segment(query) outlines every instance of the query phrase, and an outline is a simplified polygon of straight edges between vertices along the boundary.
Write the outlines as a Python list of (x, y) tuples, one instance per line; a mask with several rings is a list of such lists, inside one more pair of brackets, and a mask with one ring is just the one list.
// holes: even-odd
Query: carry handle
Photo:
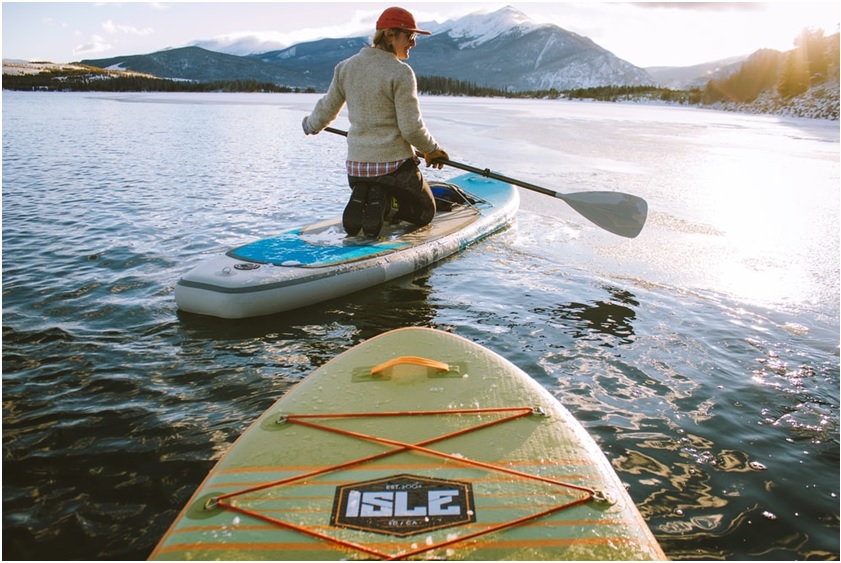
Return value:
[(376, 375), (387, 369), (400, 364), (407, 364), (414, 365), (436, 369), (436, 370), (448, 372), (450, 369), (449, 364), (443, 362), (415, 356), (402, 356), (382, 363), (376, 366), (371, 369), (371, 375)]

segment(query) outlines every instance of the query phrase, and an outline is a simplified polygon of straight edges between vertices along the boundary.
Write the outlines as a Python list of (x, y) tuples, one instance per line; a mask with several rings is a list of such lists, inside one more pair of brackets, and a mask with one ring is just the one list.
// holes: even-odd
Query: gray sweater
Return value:
[(411, 67), (398, 59), (392, 53), (372, 47), (365, 47), (357, 54), (341, 62), (336, 66), (329, 90), (317, 103), (308, 120), (309, 128), (315, 132), (321, 131), (335, 119), (347, 102), (350, 126), (348, 133), (348, 160), (359, 162), (392, 162), (414, 157), (413, 146), (425, 154), (436, 150), (437, 144), (425, 126), (420, 112), (416, 79)]

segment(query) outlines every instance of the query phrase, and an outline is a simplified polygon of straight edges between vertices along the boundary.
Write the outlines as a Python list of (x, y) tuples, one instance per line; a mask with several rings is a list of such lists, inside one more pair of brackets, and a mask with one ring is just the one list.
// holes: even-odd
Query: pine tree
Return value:
[(787, 54), (785, 62), (778, 81), (777, 90), (780, 96), (787, 99), (797, 96), (807, 91), (810, 84), (808, 63), (805, 59), (805, 52), (801, 49), (795, 49)]
[(804, 29), (795, 41), (796, 48), (801, 52), (807, 68), (811, 84), (825, 79), (828, 67), (828, 42), (824, 38), (824, 33), (822, 29)]

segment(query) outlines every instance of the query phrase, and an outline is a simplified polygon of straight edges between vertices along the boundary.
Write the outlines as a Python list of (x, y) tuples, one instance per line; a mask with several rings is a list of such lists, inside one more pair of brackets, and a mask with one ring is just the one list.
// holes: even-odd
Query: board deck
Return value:
[(372, 559), (551, 560), (641, 560), (666, 558), (612, 468), (588, 433), (552, 395), (503, 357), (458, 336), (432, 329), (404, 328), (375, 337), (334, 358), (298, 384), (263, 414), (235, 443), (206, 478), (149, 558), (154, 559), (298, 560)]
[(229, 251), (228, 255), (233, 258), (259, 263), (310, 268), (326, 267), (379, 256), (410, 248), (424, 242), (445, 236), (466, 227), (478, 219), (478, 213), (470, 207), (464, 207), (438, 217), (434, 223), (422, 228), (413, 228), (406, 223), (384, 225), (383, 230), (377, 240), (362, 236), (348, 237), (345, 233), (340, 219), (329, 220), (300, 229), (291, 230), (278, 236), (256, 241)]

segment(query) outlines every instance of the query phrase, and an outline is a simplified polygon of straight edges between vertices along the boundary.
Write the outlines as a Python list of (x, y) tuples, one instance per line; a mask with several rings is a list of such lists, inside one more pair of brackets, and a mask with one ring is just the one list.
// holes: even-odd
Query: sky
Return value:
[(399, 5), (411, 11), (418, 22), (435, 21), (440, 23), (478, 11), (513, 6), (537, 22), (550, 23), (587, 37), (620, 58), (640, 67), (665, 66), (688, 66), (752, 53), (764, 47), (785, 51), (794, 48), (794, 39), (806, 28), (821, 28), (828, 35), (838, 32), (841, 19), (841, 4), (837, 0), (822, 2), (488, 2), (388, 2), (107, 2), (85, 3), (61, 2), (2, 2), (2, 58), (20, 60), (46, 60), (58, 63), (149, 53), (217, 38), (238, 39), (251, 35), (276, 43), (274, 49), (324, 37), (371, 36), (377, 16), (388, 6)]

